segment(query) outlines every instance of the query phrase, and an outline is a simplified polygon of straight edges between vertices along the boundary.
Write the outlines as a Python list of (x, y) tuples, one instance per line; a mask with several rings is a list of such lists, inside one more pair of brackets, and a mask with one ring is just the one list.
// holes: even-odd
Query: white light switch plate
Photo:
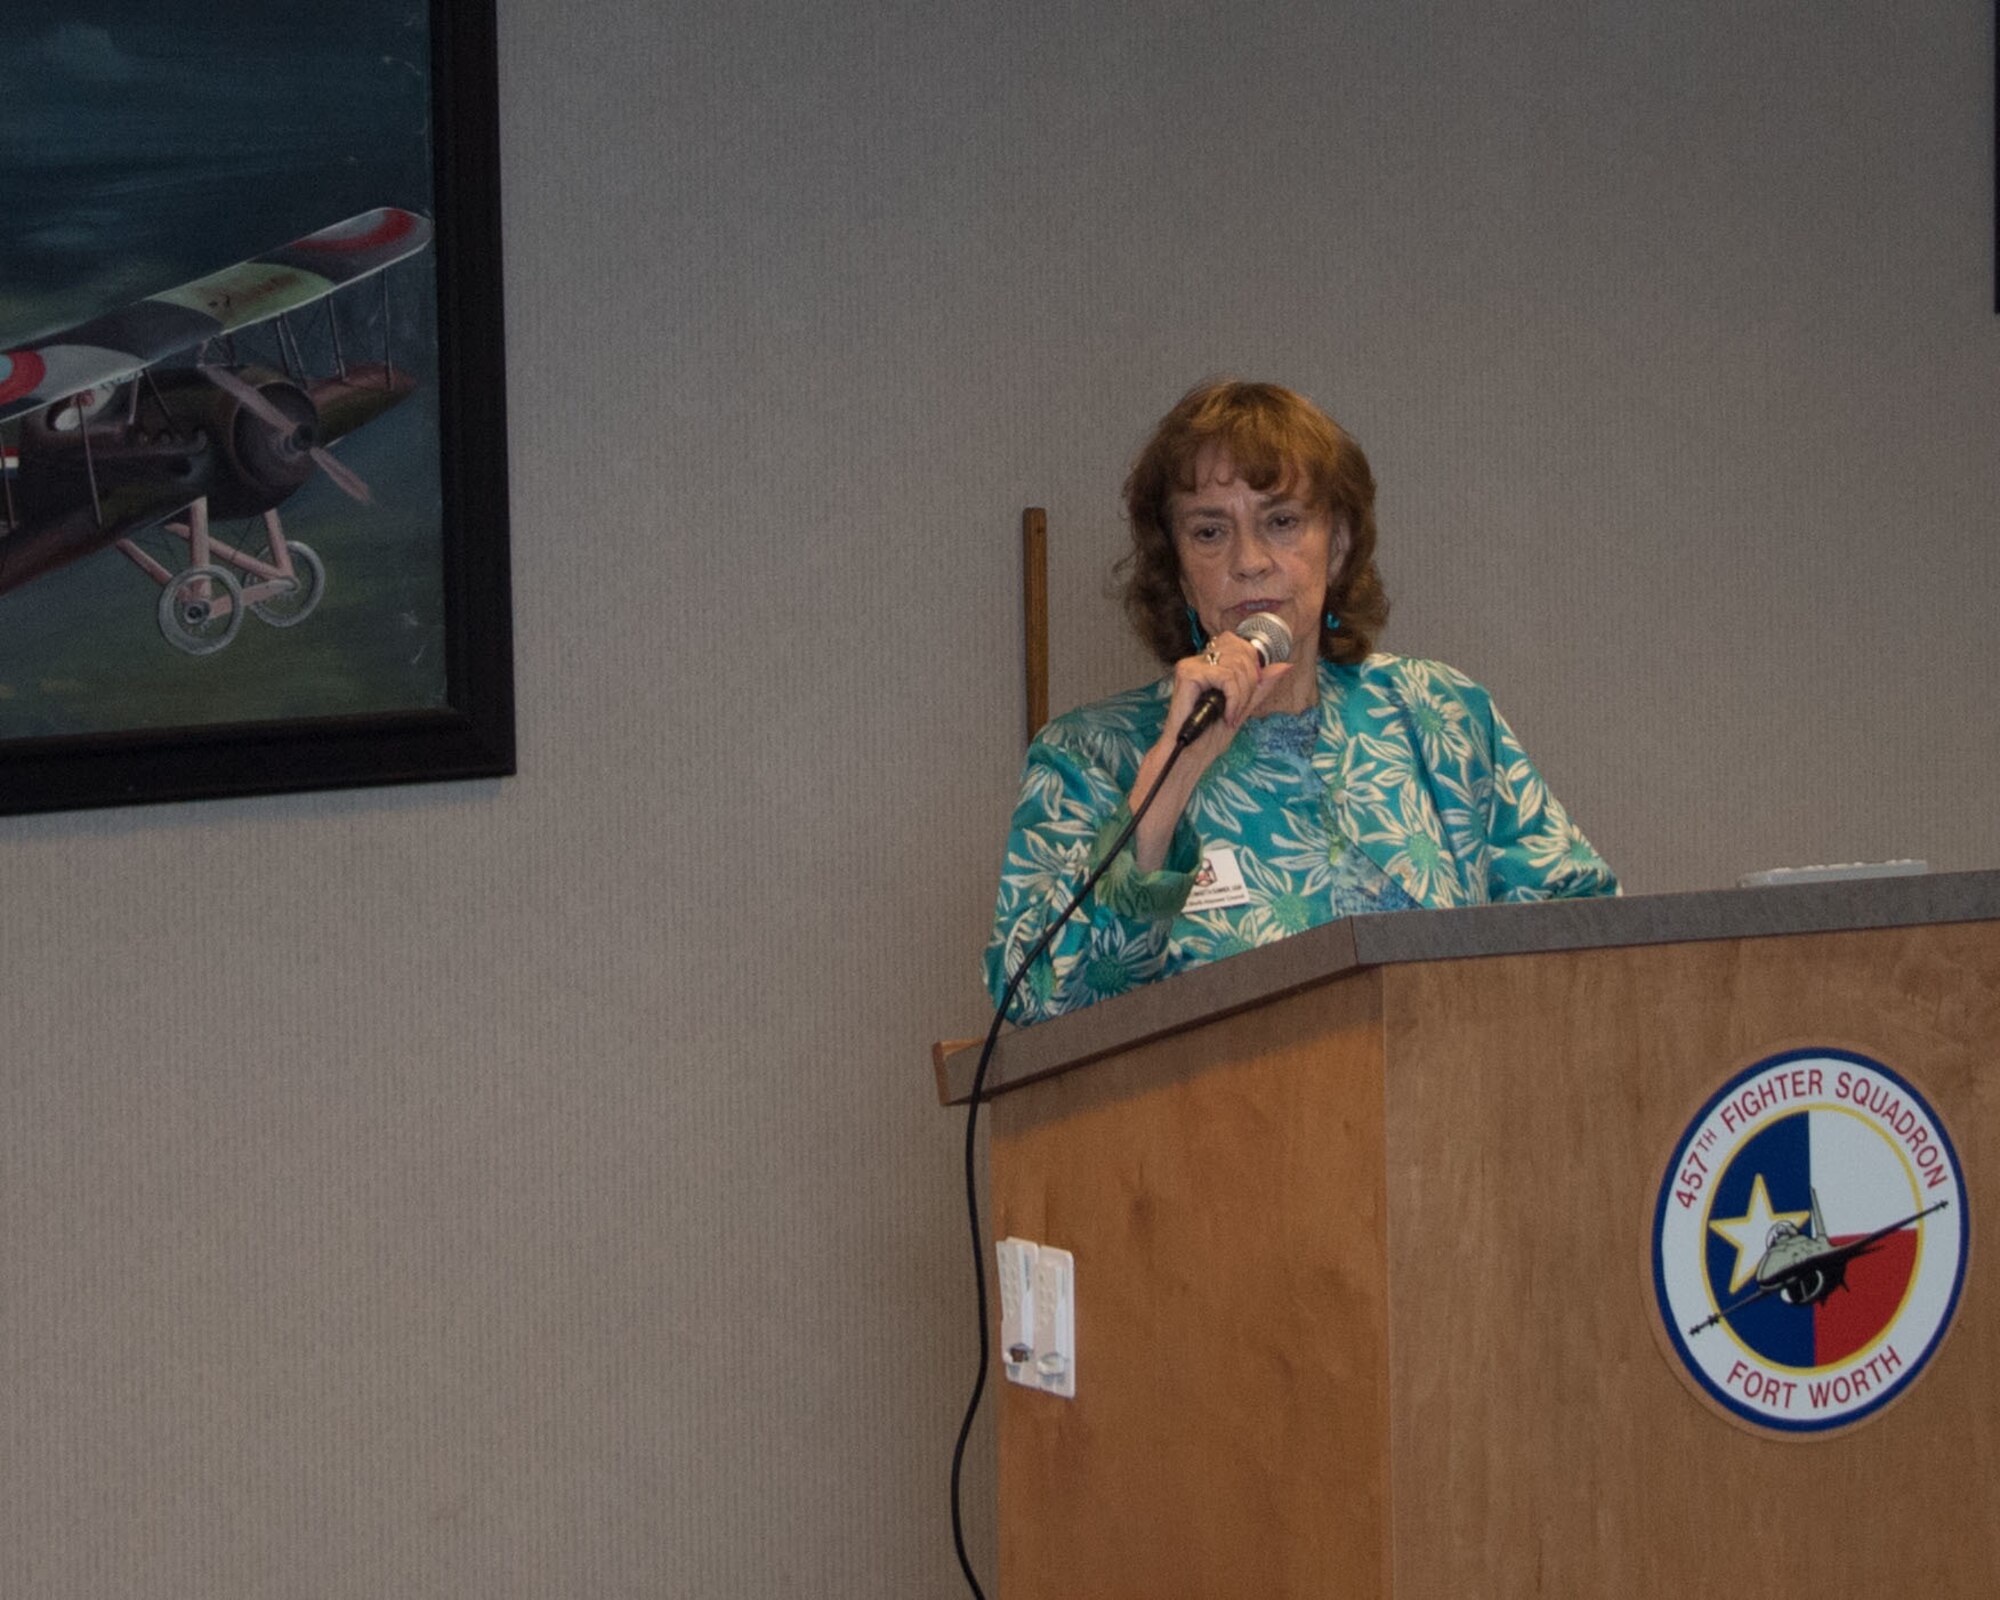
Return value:
[(1075, 1396), (1075, 1264), (1071, 1252), (1011, 1237), (995, 1242), (1000, 1306), (1000, 1344), (1007, 1380), (1067, 1399)]

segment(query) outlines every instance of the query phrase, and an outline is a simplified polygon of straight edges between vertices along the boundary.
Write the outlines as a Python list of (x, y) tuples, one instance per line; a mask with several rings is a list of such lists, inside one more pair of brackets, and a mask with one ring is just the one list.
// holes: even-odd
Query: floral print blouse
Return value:
[[(1617, 880), (1553, 796), (1484, 688), (1442, 663), (1375, 654), (1356, 667), (1320, 662), (1318, 711), (1250, 719), (1197, 783), (1160, 870), (1141, 874), (1128, 844), (1025, 979), (1009, 1011), (1016, 1023), (1042, 1020), (1183, 970), (1354, 913), (1617, 893)], [(1030, 746), (1002, 870), (985, 975), (994, 998), (1129, 821), (1126, 799), (1141, 760), (1165, 724), (1170, 678), (1054, 718)]]

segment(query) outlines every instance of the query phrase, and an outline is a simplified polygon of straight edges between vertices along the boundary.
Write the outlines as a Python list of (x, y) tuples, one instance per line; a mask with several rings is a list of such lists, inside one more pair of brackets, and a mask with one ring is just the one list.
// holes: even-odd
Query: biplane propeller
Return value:
[[(343, 347), (334, 294), (420, 252), (433, 237), (428, 218), (388, 206), (351, 218), (255, 258), (0, 354), (0, 595), (108, 547), (116, 547), (161, 587), (155, 618), (167, 642), (193, 655), (213, 654), (234, 639), (246, 612), (275, 627), (293, 626), (315, 610), (327, 585), (324, 563), (307, 545), (285, 537), (277, 509), (317, 472), (363, 505), (373, 501), (368, 486), (330, 447), (414, 393), (415, 377), (393, 363), (385, 276), (380, 359), (351, 361)], [(323, 310), (331, 370), (310, 374), (294, 317), (316, 305)], [(256, 555), (213, 536), (210, 518), (262, 518), (266, 548)], [(186, 545), (187, 564), (171, 569), (135, 541), (157, 529)], [(243, 358), (236, 337), (253, 328), (275, 334), (275, 355), (268, 363)]]

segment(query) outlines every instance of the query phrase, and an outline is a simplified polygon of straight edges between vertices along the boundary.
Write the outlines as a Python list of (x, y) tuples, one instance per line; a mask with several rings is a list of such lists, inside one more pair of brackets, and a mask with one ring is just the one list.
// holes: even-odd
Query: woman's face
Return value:
[(1316, 660), (1329, 584), (1347, 555), (1348, 535), (1329, 510), (1312, 508), (1292, 493), (1305, 487), (1281, 482), (1267, 492), (1259, 492), (1238, 476), (1226, 449), (1210, 444), (1197, 456), (1195, 489), (1171, 496), (1168, 507), (1171, 537), (1179, 565), (1182, 591), (1210, 637), (1232, 631), (1252, 612), (1278, 614), (1292, 631), (1292, 661), (1309, 664)]

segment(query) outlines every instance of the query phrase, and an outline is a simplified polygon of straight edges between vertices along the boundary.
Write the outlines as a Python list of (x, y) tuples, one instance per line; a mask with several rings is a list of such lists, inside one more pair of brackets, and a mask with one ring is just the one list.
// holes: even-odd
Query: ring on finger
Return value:
[(1218, 640), (1211, 639), (1203, 653), (1202, 659), (1212, 665), (1219, 664), (1220, 658)]

